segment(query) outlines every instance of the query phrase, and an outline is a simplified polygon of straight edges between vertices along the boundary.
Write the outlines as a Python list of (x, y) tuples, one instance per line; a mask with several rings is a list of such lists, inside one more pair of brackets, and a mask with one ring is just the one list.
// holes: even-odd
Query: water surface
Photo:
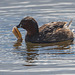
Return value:
[[(75, 30), (75, 25), (74, 27), (75, 21), (75, 0), (45, 0), (47, 1), (41, 0), (15, 0), (3, 0), (1, 1), (0, 2), (0, 75), (16, 74), (19, 75), (23, 74), (30, 75), (49, 75), (51, 74), (56, 75), (61, 74), (59, 75), (71, 74), (69, 75), (75, 74), (75, 46), (74, 42), (66, 42), (46, 44), (37, 44), (27, 43), (23, 40), (23, 42), (17, 42), (17, 40), (13, 34), (12, 33), (12, 28), (17, 25), (18, 25), (21, 19), (27, 16), (31, 16), (35, 18), (38, 23), (39, 27), (49, 22), (58, 21), (65, 21), (69, 22), (73, 17), (73, 21), (71, 26), (70, 29)], [(25, 38), (26, 31), (23, 29), (19, 29), (22, 34), (23, 39)]]

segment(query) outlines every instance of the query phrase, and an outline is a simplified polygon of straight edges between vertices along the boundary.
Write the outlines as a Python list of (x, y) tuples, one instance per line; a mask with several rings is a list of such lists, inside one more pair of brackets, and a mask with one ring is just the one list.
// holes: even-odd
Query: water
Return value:
[[(73, 22), (70, 28), (75, 30), (75, 25), (74, 27), (75, 21), (75, 0), (45, 0), (47, 1), (41, 0), (15, 0), (1, 0), (0, 3), (0, 75), (8, 75), (14, 74), (19, 75), (23, 74), (28, 75), (53, 75), (60, 75), (71, 74), (69, 75), (75, 74), (75, 45), (73, 41), (73, 43), (67, 42), (48, 44), (39, 44), (25, 43), (24, 39), (22, 43), (18, 42), (14, 35), (12, 33), (12, 28), (17, 25), (18, 25), (21, 19), (27, 16), (31, 16), (35, 18), (37, 21), (39, 25), (39, 27), (49, 22), (56, 21), (65, 21), (69, 22), (73, 17)], [(19, 29), (22, 34), (23, 40), (25, 37), (26, 31), (22, 29)]]

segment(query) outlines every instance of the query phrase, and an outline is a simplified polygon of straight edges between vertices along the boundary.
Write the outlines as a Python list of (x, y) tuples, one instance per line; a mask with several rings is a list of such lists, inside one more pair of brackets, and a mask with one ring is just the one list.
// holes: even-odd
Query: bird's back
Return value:
[(69, 40), (73, 39), (73, 32), (66, 26), (64, 26), (68, 23), (66, 22), (52, 22), (47, 24), (46, 24), (39, 28), (39, 34), (40, 42), (57, 42)]

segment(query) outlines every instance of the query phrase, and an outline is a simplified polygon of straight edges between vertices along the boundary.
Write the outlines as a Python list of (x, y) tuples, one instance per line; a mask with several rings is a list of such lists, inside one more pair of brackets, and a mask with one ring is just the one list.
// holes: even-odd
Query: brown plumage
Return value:
[(66, 24), (68, 23), (66, 22), (54, 22), (48, 23), (44, 25), (39, 28), (38, 29), (38, 24), (34, 18), (30, 17), (25, 17), (27, 18), (22, 19), (20, 23), (17, 27), (17, 28), (21, 28), (19, 27), (26, 29), (27, 33), (25, 39), (26, 42), (40, 43), (45, 43), (58, 42), (70, 40), (74, 41), (73, 40), (74, 38), (73, 33), (69, 28)]

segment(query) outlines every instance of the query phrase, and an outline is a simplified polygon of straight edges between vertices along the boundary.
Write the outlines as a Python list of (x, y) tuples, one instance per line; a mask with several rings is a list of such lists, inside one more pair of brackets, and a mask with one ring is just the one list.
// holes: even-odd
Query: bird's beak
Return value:
[(20, 25), (20, 24), (15, 27), (20, 28), (21, 28)]

